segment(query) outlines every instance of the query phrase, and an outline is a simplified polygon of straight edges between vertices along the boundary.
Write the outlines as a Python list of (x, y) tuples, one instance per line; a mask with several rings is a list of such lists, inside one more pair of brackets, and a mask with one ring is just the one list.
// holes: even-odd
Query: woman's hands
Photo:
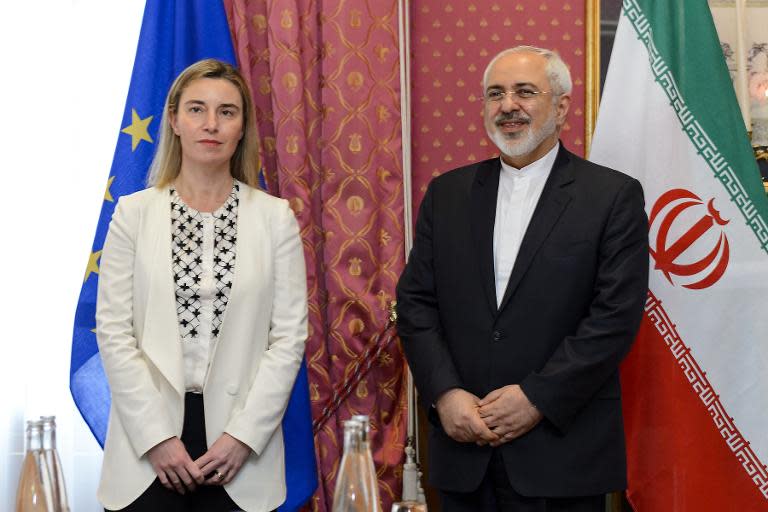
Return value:
[(192, 491), (205, 480), (203, 471), (192, 460), (183, 444), (178, 437), (172, 437), (155, 445), (147, 452), (147, 456), (162, 485), (171, 490), (175, 490), (181, 494), (185, 494), (186, 490)]
[[(210, 485), (224, 485), (229, 483), (236, 475), (250, 454), (250, 447), (225, 432), (214, 443), (207, 452), (195, 461), (192, 460), (183, 444), (178, 437), (173, 437), (159, 443), (147, 452), (147, 456), (162, 485), (171, 490), (175, 490), (183, 495), (187, 490), (194, 491), (197, 485), (203, 484)], [(207, 480), (204, 475), (211, 475)]]
[(202, 483), (208, 485), (224, 485), (229, 483), (236, 475), (250, 454), (251, 450), (249, 446), (230, 435), (224, 432), (210, 447), (208, 451), (195, 461), (196, 466), (201, 470), (202, 475), (213, 474)]

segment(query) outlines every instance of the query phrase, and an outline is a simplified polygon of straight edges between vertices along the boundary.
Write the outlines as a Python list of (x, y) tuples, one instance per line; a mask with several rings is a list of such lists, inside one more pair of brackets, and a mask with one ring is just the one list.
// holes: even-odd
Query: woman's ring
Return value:
[(223, 479), (224, 475), (220, 472), (218, 470), (214, 470), (215, 475), (217, 480), (219, 480)]

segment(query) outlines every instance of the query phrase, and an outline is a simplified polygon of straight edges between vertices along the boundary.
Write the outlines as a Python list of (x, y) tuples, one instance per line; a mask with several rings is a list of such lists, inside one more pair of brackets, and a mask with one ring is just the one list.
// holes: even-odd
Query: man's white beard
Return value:
[(546, 138), (554, 133), (556, 129), (555, 115), (550, 115), (545, 123), (540, 130), (534, 131), (529, 124), (523, 134), (514, 134), (513, 138), (506, 135), (496, 127), (497, 129), (492, 132), (487, 128), (488, 135), (500, 151), (505, 155), (512, 157), (519, 157), (533, 152), (542, 142)]

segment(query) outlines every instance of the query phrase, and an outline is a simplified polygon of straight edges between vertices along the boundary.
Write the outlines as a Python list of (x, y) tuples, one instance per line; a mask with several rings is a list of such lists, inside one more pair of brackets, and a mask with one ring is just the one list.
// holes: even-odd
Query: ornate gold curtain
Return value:
[[(249, 77), (255, 100), (263, 149), (264, 166), (270, 191), (289, 200), (300, 221), (307, 263), (310, 304), (310, 337), (306, 349), (314, 419), (334, 398), (334, 387), (349, 380), (360, 355), (387, 323), (389, 301), (393, 299), (395, 284), (404, 264), (399, 65), (397, 30), (397, 3), (393, 0), (340, 0), (336, 1), (296, 0), (225, 0), (239, 63)], [(354, 414), (369, 414), (372, 421), (372, 442), (384, 508), (388, 510), (393, 499), (399, 498), (406, 419), (404, 360), (397, 343), (390, 343), (349, 397), (315, 436), (321, 484), (311, 503), (312, 510), (329, 510), (341, 451), (341, 422)]]

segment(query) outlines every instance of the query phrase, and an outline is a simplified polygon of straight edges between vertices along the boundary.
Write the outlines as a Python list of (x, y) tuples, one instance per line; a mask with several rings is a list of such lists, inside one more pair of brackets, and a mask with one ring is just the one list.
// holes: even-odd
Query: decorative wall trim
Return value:
[(600, 93), (600, 0), (587, 0), (585, 4), (586, 30), (586, 47), (585, 78), (586, 82), (585, 93), (585, 156), (588, 158), (599, 105)]

